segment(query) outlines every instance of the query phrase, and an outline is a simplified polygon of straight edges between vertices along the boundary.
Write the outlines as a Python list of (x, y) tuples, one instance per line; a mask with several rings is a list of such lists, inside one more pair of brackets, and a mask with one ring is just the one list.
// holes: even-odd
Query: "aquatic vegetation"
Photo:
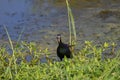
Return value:
[[(33, 42), (28, 43), (22, 41), (21, 43), (18, 39), (19, 42), (18, 43), (13, 45), (13, 43), (10, 37), (6, 27), (4, 26), (5, 29), (8, 36), (9, 41), (10, 45), (6, 45), (6, 44), (0, 46), (0, 80), (120, 80), (120, 62), (119, 64), (120, 58), (120, 49), (114, 50), (118, 44), (105, 42), (104, 44), (95, 44), (91, 41), (86, 41), (84, 42), (84, 46), (77, 52), (75, 51), (74, 57), (71, 59), (67, 59), (66, 57), (60, 62), (56, 60), (52, 60), (54, 59), (51, 57), (49, 57), (50, 53), (48, 49), (42, 50), (40, 46)], [(103, 53), (109, 48), (112, 47), (112, 50), (110, 50), (110, 57), (113, 53), (114, 54), (116, 55), (111, 58), (105, 58)], [(71, 15), (72, 15), (73, 14), (69, 13), (69, 19), (72, 21), (73, 29), (75, 28), (73, 22), (74, 24), (74, 21)], [(41, 61), (41, 59), (44, 55), (46, 60), (46, 62), (45, 63)], [(76, 31), (72, 31), (74, 32), (74, 37), (76, 37)], [(71, 33), (71, 29), (72, 27), (70, 27), (70, 35)], [(29, 56), (29, 60), (28, 58)]]
[[(102, 57), (102, 53), (109, 47), (114, 44), (106, 43), (102, 44), (99, 46), (94, 44), (90, 41), (85, 41), (84, 46), (79, 52), (74, 55), (74, 58), (70, 59), (64, 58), (62, 62), (54, 61), (53, 62), (52, 56), (50, 59), (49, 55), (49, 51), (45, 49), (46, 50), (41, 50), (39, 45), (38, 47), (35, 43), (30, 42), (32, 43), (21, 42), (23, 43), (18, 44), (18, 46), (14, 46), (15, 64), (14, 61), (14, 57), (8, 53), (10, 52), (4, 47), (6, 46), (2, 46), (0, 49), (0, 79), (11, 79), (15, 80), (17, 79), (21, 80), (26, 79), (42, 79), (51, 80), (55, 79), (60, 80), (71, 80), (82, 79), (80, 80), (89, 79), (93, 79), (98, 80), (98, 79), (102, 80), (106, 80), (110, 79), (115, 80), (119, 80), (120, 78), (120, 62), (119, 64), (120, 56), (120, 52), (119, 50), (115, 52), (116, 55), (117, 56), (111, 59), (109, 58), (103, 60)], [(41, 62), (40, 59), (43, 55), (49, 56), (45, 58), (48, 60), (47, 61), (46, 63)], [(29, 55), (33, 56), (32, 57), (30, 61), (27, 61), (25, 57)], [(88, 56), (91, 55), (93, 54), (92, 58)], [(17, 74), (16, 72), (17, 69)], [(16, 65), (16, 69), (15, 67)]]
[[(73, 45), (72, 43), (73, 41), (76, 42), (76, 28), (75, 28), (75, 21), (74, 21), (74, 17), (72, 13), (68, 0), (66, 0), (67, 10), (68, 11), (68, 26), (69, 26), (69, 34), (70, 36), (69, 36), (69, 43), (70, 43), (70, 45)], [(73, 35), (74, 37), (71, 36)], [(74, 45), (75, 45), (75, 44)]]
[[(10, 45), (7, 47), (5, 44), (0, 46), (0, 79), (2, 80), (6, 80), (10, 79), (15, 80), (21, 80), (25, 79), (36, 80), (42, 79), (41, 80), (45, 79), (46, 80), (55, 80), (53, 79), (60, 80), (85, 80), (89, 79), (94, 80), (109, 80), (107, 79), (115, 80), (119, 80), (120, 78), (120, 62), (119, 64), (120, 56), (120, 52), (119, 48), (117, 51), (114, 50), (117, 45), (118, 44), (105, 42), (104, 44), (95, 44), (91, 41), (85, 41), (83, 48), (78, 51), (80, 52), (76, 52), (76, 55), (71, 59), (67, 59), (66, 57), (60, 62), (56, 60), (52, 60), (54, 59), (51, 57), (49, 57), (50, 53), (48, 49), (42, 50), (36, 43), (30, 42), (31, 43), (23, 42), (23, 41), (13, 45), (12, 41), (10, 37), (6, 27), (4, 26), (9, 39)], [(106, 58), (102, 57), (104, 52), (105, 51), (112, 46), (112, 50), (110, 51), (111, 53), (117, 55), (110, 58)], [(46, 59), (46, 61), (45, 63), (40, 60), (44, 55)], [(27, 59), (28, 55), (31, 58)]]
[(111, 9), (107, 9), (100, 11), (96, 16), (99, 18), (106, 19), (112, 16), (119, 19), (120, 17), (120, 11), (118, 10), (113, 10), (115, 9), (111, 10), (113, 9), (109, 10)]

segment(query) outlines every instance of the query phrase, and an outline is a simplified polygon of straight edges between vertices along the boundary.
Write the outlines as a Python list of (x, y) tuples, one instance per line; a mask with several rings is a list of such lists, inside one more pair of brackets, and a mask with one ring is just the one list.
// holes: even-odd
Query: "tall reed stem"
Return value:
[(68, 13), (68, 19), (69, 31), (69, 36), (70, 34), (69, 38), (69, 42), (71, 46), (72, 45), (72, 32), (74, 36), (74, 40), (73, 41), (76, 41), (76, 32), (74, 19), (71, 9), (69, 5), (69, 4), (68, 0), (66, 0), (67, 9)]
[(9, 42), (12, 52), (12, 58), (9, 63), (9, 67), (10, 67), (12, 63), (12, 59), (13, 59), (15, 67), (15, 73), (17, 73), (17, 67), (16, 62), (14, 49), (12, 41), (9, 34), (6, 26), (4, 24), (4, 28), (8, 37)]

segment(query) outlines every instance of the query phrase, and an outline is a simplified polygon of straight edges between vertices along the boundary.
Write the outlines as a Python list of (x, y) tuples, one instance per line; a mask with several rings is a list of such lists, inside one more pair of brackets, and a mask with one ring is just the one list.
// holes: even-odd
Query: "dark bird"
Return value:
[(58, 46), (57, 49), (57, 56), (60, 58), (61, 62), (65, 55), (67, 58), (72, 58), (72, 53), (71, 52), (68, 44), (64, 44), (61, 39), (61, 34), (58, 34), (57, 37)]

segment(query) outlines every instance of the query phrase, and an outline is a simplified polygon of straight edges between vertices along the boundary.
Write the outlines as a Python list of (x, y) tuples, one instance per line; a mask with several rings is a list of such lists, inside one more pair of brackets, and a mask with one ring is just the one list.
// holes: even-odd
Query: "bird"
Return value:
[(67, 44), (64, 44), (61, 39), (61, 34), (57, 34), (57, 40), (58, 44), (57, 51), (57, 55), (60, 59), (62, 62), (62, 59), (66, 56), (68, 58), (72, 58), (73, 56), (71, 51), (69, 47), (71, 47)]

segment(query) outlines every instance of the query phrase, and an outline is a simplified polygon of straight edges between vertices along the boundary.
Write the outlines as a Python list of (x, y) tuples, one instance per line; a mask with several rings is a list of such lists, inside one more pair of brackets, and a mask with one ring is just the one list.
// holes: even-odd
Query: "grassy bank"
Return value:
[[(50, 53), (47, 49), (43, 50), (40, 48), (43, 47), (38, 45), (38, 44), (32, 42), (28, 43), (24, 42), (13, 44), (6, 27), (4, 26), (9, 40), (10, 46), (5, 44), (0, 46), (0, 80), (120, 80), (120, 62), (119, 64), (120, 58), (120, 51), (119, 49), (115, 50), (117, 45), (114, 43), (109, 43), (105, 42), (104, 44), (95, 44), (90, 41), (85, 41), (84, 45), (80, 50), (79, 48), (79, 52), (74, 51), (73, 53), (74, 57), (71, 59), (66, 59), (66, 57), (63, 61), (59, 61), (55, 60), (51, 57), (49, 57)], [(70, 36), (69, 43), (72, 44), (72, 39), (75, 41), (76, 41), (76, 31), (74, 22), (74, 18), (70, 9), (69, 4), (66, 0), (68, 13), (69, 28)], [(41, 59), (44, 55), (45, 57), (46, 61), (44, 64), (41, 60)], [(73, 39), (71, 36), (73, 35), (74, 36)], [(111, 48), (110, 50), (108, 49)], [(106, 54), (108, 55), (103, 55)], [(28, 58), (29, 55), (29, 60)]]
[[(1, 46), (0, 53), (0, 80), (119, 80), (120, 78), (120, 65), (119, 61), (120, 59), (119, 54), (120, 56), (120, 51), (117, 51), (113, 53), (116, 54), (116, 57), (112, 58), (105, 58), (105, 56), (103, 60), (102, 56), (102, 52), (103, 54), (108, 48), (113, 45), (111, 44), (106, 43), (102, 44), (98, 45), (99, 44), (93, 44), (92, 42), (86, 41), (84, 47), (77, 52), (76, 54), (73, 59), (66, 59), (66, 58), (62, 61), (61, 62), (53, 60), (52, 58), (49, 58), (49, 52), (47, 49), (43, 50), (41, 50), (39, 46), (38, 46), (34, 43), (27, 43), (23, 42), (14, 46), (14, 56), (10, 54), (11, 52), (11, 50), (5, 46)], [(43, 54), (44, 56), (45, 54), (47, 61), (46, 63), (42, 63), (40, 60)], [(32, 56), (30, 61), (27, 61), (26, 58), (27, 55), (31, 55)], [(112, 53), (108, 54), (111, 55)], [(91, 55), (93, 56), (90, 56)]]

